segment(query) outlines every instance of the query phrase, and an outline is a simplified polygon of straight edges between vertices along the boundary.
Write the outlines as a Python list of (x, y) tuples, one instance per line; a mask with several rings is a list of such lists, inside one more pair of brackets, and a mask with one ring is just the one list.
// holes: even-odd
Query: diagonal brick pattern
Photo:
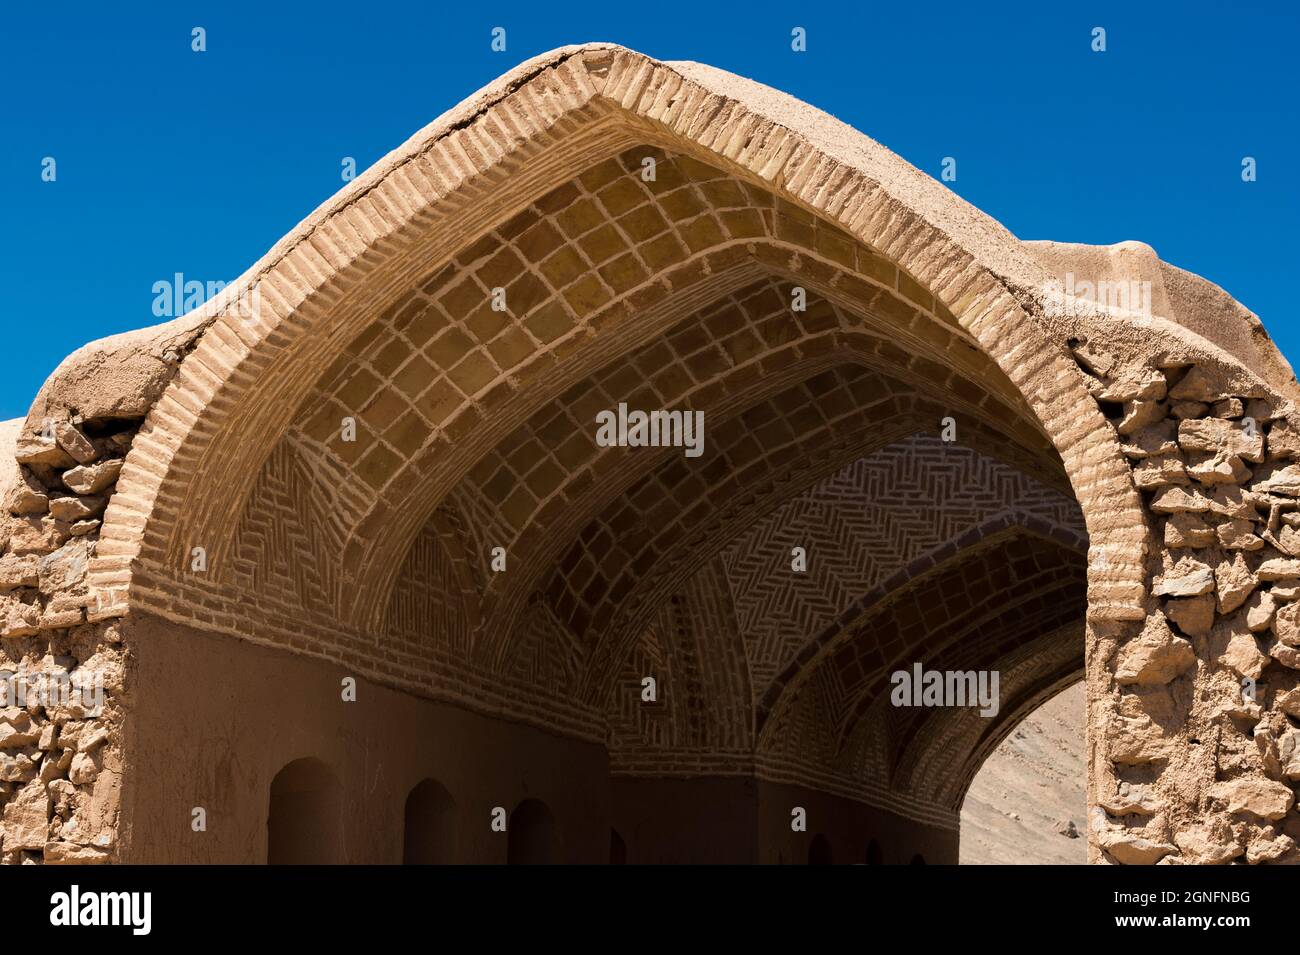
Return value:
[[(935, 437), (918, 435), (862, 460), (785, 505), (732, 544), (723, 556), (756, 679), (763, 686), (802, 649), (802, 640), (832, 624), (850, 602), (916, 558), (997, 515), (1014, 509), (1082, 534), (1082, 519), (1075, 502), (1059, 491), (1044, 486), (1006, 465)], [(793, 547), (803, 547), (809, 558), (806, 575), (794, 577), (789, 566)]]

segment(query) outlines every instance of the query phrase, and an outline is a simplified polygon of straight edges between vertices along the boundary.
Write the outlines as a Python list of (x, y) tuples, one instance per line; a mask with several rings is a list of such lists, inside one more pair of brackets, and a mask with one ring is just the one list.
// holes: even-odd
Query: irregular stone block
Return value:
[(1283, 526), (1276, 535), (1264, 534), (1267, 540), (1289, 557), (1300, 557), (1300, 531), (1291, 526)]
[(1162, 421), (1166, 416), (1169, 407), (1162, 402), (1149, 400), (1135, 400), (1125, 402), (1123, 415), (1117, 427), (1119, 434), (1125, 436), (1134, 434), (1157, 422)]
[(1269, 628), (1273, 621), (1278, 605), (1277, 601), (1271, 592), (1258, 590), (1245, 602), (1247, 628), (1253, 633), (1261, 632)]
[(49, 498), (45, 488), (31, 475), (25, 471), (20, 474), (20, 481), (10, 489), (7, 500), (7, 508), (10, 513), (17, 515), (28, 515), (43, 514), (48, 510)]
[(1173, 840), (1189, 862), (1202, 865), (1221, 865), (1244, 854), (1245, 848), (1231, 837), (1231, 830), (1227, 827), (1192, 826), (1178, 833)]
[(123, 463), (122, 459), (110, 459), (95, 464), (79, 466), (65, 471), (62, 477), (64, 484), (75, 493), (82, 495), (92, 495), (97, 494), (116, 481), (120, 473)]
[(112, 857), (110, 852), (93, 847), (64, 842), (49, 842), (44, 845), (43, 860), (47, 865), (100, 865), (109, 863)]
[(1277, 738), (1277, 755), (1280, 774), (1291, 780), (1300, 780), (1300, 730), (1289, 728)]
[(1221, 634), (1219, 625), (1215, 627), (1216, 643), (1216, 659), (1220, 664), (1229, 668), (1240, 677), (1247, 677), (1254, 680), (1259, 680), (1269, 659), (1260, 650), (1256, 638), (1248, 630), (1235, 628), (1227, 625)]
[(1138, 366), (1124, 368), (1107, 382), (1098, 393), (1097, 397), (1103, 401), (1116, 403), (1136, 400), (1151, 401), (1159, 401), (1166, 396), (1167, 384), (1165, 377), (1157, 370)]
[(73, 539), (58, 550), (44, 557), (39, 560), (39, 589), (45, 596), (70, 592), (80, 589), (84, 582), (89, 562), (89, 544), (83, 539)]
[(1167, 703), (1166, 696), (1142, 696), (1138, 693), (1127, 693), (1121, 697), (1118, 711), (1109, 716), (1104, 735), (1107, 755), (1112, 762), (1123, 764), (1138, 764), (1162, 761), (1168, 757), (1168, 745), (1159, 728), (1145, 710), (1148, 703), (1159, 708)]
[(1244, 413), (1244, 405), (1240, 398), (1233, 397), (1221, 400), (1213, 405), (1212, 413), (1215, 418), (1228, 419), (1234, 419), (1241, 418)]
[(59, 446), (54, 438), (38, 433), (24, 433), (17, 440), (15, 450), (16, 461), (23, 464), (38, 464), (58, 468), (65, 468), (76, 464), (75, 459)]
[(1199, 456), (1187, 466), (1187, 474), (1195, 480), (1203, 484), (1212, 486), (1244, 483), (1250, 479), (1251, 473), (1242, 463), (1240, 458), (1235, 455), (1218, 454), (1211, 456)]
[(1276, 614), (1272, 623), (1272, 631), (1279, 641), (1290, 647), (1300, 647), (1300, 603), (1291, 602), (1284, 605)]
[(1190, 557), (1184, 557), (1179, 559), (1175, 566), (1164, 573), (1154, 586), (1153, 593), (1158, 596), (1191, 597), (1209, 593), (1215, 589), (1215, 575), (1209, 566)]
[(1257, 576), (1252, 573), (1242, 554), (1236, 553), (1232, 559), (1223, 561), (1214, 569), (1214, 577), (1220, 612), (1230, 613), (1243, 605), (1258, 584)]
[(1094, 374), (1101, 377), (1108, 377), (1115, 366), (1115, 358), (1109, 354), (1098, 350), (1086, 341), (1082, 341), (1071, 347), (1071, 351), (1079, 362), (1086, 368)]
[(90, 495), (88, 496), (65, 496), (52, 498), (49, 502), (49, 513), (57, 520), (64, 521), (70, 523), (94, 517), (102, 511), (106, 503), (106, 497)]
[(1167, 617), (1175, 623), (1182, 632), (1192, 636), (1200, 636), (1209, 633), (1214, 621), (1216, 600), (1212, 593), (1196, 597), (1167, 600), (1164, 605)]
[(1262, 496), (1246, 491), (1239, 487), (1220, 486), (1214, 488), (1210, 495), (1209, 511), (1228, 518), (1257, 521), (1261, 518), (1257, 509), (1264, 500)]
[(1121, 685), (1132, 684), (1155, 685), (1167, 684), (1194, 665), (1196, 659), (1190, 642), (1173, 634), (1162, 615), (1154, 614), (1148, 620), (1141, 634), (1124, 645), (1119, 651), (1115, 679)]
[(22, 517), (13, 522), (9, 545), (10, 553), (17, 555), (37, 554), (42, 555), (52, 552), (68, 540), (70, 536), (70, 526), (47, 516), (41, 517)]
[(8, 591), (21, 587), (32, 587), (37, 586), (39, 562), (39, 558), (34, 555), (11, 555), (0, 558), (0, 592)]
[(4, 848), (11, 851), (15, 849), (36, 850), (43, 848), (47, 840), (50, 817), (50, 802), (44, 784), (38, 780), (32, 780), (15, 792), (5, 804), (3, 815), (5, 837)]
[(1219, 544), (1226, 549), (1251, 552), (1264, 548), (1264, 540), (1254, 533), (1255, 526), (1251, 521), (1232, 519), (1221, 524), (1215, 529)]
[(1275, 701), (1278, 708), (1283, 712), (1292, 717), (1300, 718), (1300, 686), (1299, 686), (1279, 695)]
[(1300, 456), (1300, 432), (1288, 422), (1284, 420), (1275, 423), (1269, 429), (1266, 440), (1269, 457), (1274, 458), (1293, 459)]
[(1108, 828), (1097, 835), (1097, 844), (1118, 862), (1125, 865), (1154, 865), (1169, 854), (1176, 851), (1176, 847), (1167, 843), (1151, 840), (1137, 833)]
[(85, 785), (93, 782), (98, 772), (98, 768), (93, 757), (86, 753), (77, 753), (73, 758), (69, 770), (68, 777), (71, 782), (77, 785)]
[(1241, 779), (1217, 783), (1210, 787), (1210, 797), (1225, 804), (1227, 811), (1235, 813), (1247, 813), (1265, 819), (1274, 820), (1283, 818), (1294, 803), (1294, 795), (1289, 786), (1277, 781), (1247, 777)]
[(1202, 519), (1194, 514), (1179, 512), (1171, 515), (1165, 524), (1164, 535), (1166, 546), (1172, 549), (1185, 548), (1204, 548), (1216, 543), (1217, 537), (1215, 530)]
[(1252, 489), (1257, 493), (1264, 493), (1289, 497), (1300, 497), (1300, 464), (1292, 464), (1274, 471), (1268, 477), (1256, 482)]
[(13, 638), (33, 635), (38, 632), (41, 608), (37, 605), (24, 603), (12, 597), (0, 595), (0, 638)]
[(1300, 650), (1279, 643), (1269, 648), (1269, 656), (1279, 663), (1292, 669), (1300, 670)]
[(1213, 376), (1200, 366), (1193, 366), (1175, 386), (1169, 390), (1169, 396), (1174, 399), (1213, 403), (1225, 397), (1222, 384), (1218, 381), (1217, 376)]
[(1176, 422), (1169, 418), (1128, 437), (1121, 445), (1122, 453), (1131, 458), (1141, 459), (1149, 456), (1166, 455), (1178, 452), (1178, 446), (1175, 440)]
[(1134, 814), (1153, 815), (1161, 809), (1160, 802), (1151, 786), (1120, 781), (1114, 794), (1099, 800), (1099, 804), (1109, 815), (1118, 816)]
[(42, 728), (36, 724), (29, 713), (16, 707), (8, 707), (0, 711), (0, 749), (14, 749), (36, 744), (39, 740)]
[(1149, 490), (1171, 485), (1185, 485), (1189, 483), (1182, 461), (1170, 454), (1142, 459), (1132, 472), (1135, 485), (1141, 490)]
[(1248, 840), (1246, 848), (1246, 861), (1252, 865), (1276, 862), (1294, 851), (1297, 843), (1289, 836), (1282, 833), (1272, 838), (1266, 839), (1257, 837)]
[(1217, 456), (1234, 457), (1262, 464), (1264, 459), (1265, 441), (1263, 434), (1257, 430), (1253, 432), (1239, 424), (1218, 418), (1183, 420), (1178, 424), (1177, 441), (1184, 451), (1204, 452)]
[(78, 427), (67, 421), (61, 421), (55, 427), (55, 436), (58, 445), (64, 450), (77, 462), (84, 465), (94, 461), (99, 455), (95, 447)]
[(1203, 513), (1211, 510), (1211, 501), (1198, 489), (1186, 489), (1179, 487), (1167, 487), (1158, 491), (1151, 501), (1151, 509), (1157, 513), (1173, 514), (1186, 512)]
[(1259, 581), (1275, 581), (1300, 578), (1300, 559), (1281, 559), (1276, 558), (1263, 561), (1258, 569), (1257, 574)]
[(1171, 405), (1171, 412), (1174, 417), (1180, 419), (1191, 419), (1198, 418), (1204, 415), (1208, 412), (1209, 408), (1207, 404), (1200, 402), (1181, 401), (1175, 402)]
[(10, 754), (0, 750), (0, 782), (23, 783), (33, 779), (36, 775), (36, 767), (31, 758), (24, 753)]

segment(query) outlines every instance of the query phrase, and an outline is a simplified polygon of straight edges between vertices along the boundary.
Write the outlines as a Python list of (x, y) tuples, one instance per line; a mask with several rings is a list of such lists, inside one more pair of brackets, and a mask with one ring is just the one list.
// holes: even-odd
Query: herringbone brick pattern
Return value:
[[(861, 460), (778, 509), (736, 541), (723, 554), (741, 629), (745, 637), (757, 694), (802, 648), (802, 641), (833, 623), (852, 601), (918, 557), (1002, 513), (1016, 510), (1083, 534), (1082, 518), (1074, 501), (1059, 491), (1043, 486), (1005, 464), (932, 436), (917, 435)], [(791, 572), (791, 552), (796, 546), (804, 549), (809, 560), (806, 574)]]
[[(1002, 535), (902, 585), (845, 626), (832, 640), (830, 652), (790, 667), (759, 709), (761, 752), (768, 761), (788, 764), (790, 771), (888, 782), (895, 793), (908, 792), (909, 784), (898, 777), (903, 756), (941, 744), (945, 720), (932, 721), (927, 711), (889, 706), (889, 674), (918, 662), (930, 670), (995, 670), (1044, 635), (1053, 635), (1048, 676), (1058, 681), (1064, 672), (1077, 676), (1083, 661), (1079, 628), (1084, 602), (1083, 554), (1040, 537), (1017, 532)], [(1000, 700), (1013, 701), (1040, 690), (1044, 669), (1029, 666), (1002, 672)], [(914, 794), (936, 800), (936, 790), (919, 787)], [(947, 794), (959, 799), (960, 786)]]
[[(863, 345), (904, 379), (930, 382), (954, 406), (977, 410), (1035, 454), (1047, 451), (1013, 388), (928, 294), (875, 253), (815, 216), (697, 160), (649, 146), (629, 150), (556, 188), (425, 276), (352, 341), (302, 402), (289, 435), (311, 481), (321, 540), (345, 567), (307, 607), (367, 601), (374, 588), (345, 586), (376, 527), (416, 506), (402, 499), (447, 459), (459, 436), (485, 421), (516, 422), (476, 459), (464, 485), (483, 498), (486, 537), (518, 554), (555, 539), (551, 525), (573, 513), (572, 498), (593, 480), (605, 487), (622, 456), (598, 453), (591, 440), (593, 409), (615, 407), (620, 399), (660, 409), (686, 404), (724, 414), (733, 393), (829, 350), (848, 348), (875, 323), (903, 324), (919, 350), (908, 353), (887, 336)], [(703, 299), (703, 307), (685, 320), (668, 307), (674, 294), (745, 271), (797, 273), (810, 294), (806, 313), (791, 310), (791, 282), (763, 281)], [(599, 333), (610, 335), (609, 352), (641, 337), (644, 345), (616, 364), (592, 363), (592, 377), (560, 386), (559, 363)], [(652, 315), (657, 309), (673, 322), (649, 336), (628, 314)], [(264, 572), (258, 586), (293, 598), (295, 587)], [(527, 389), (553, 397), (527, 413), (515, 398)], [(241, 563), (220, 570), (235, 590), (249, 585)], [(642, 180), (642, 159), (656, 160), (654, 182)], [(817, 293), (819, 288), (856, 307), (848, 312)], [(382, 569), (389, 582), (396, 580), (396, 553)], [(508, 614), (516, 614), (525, 593), (507, 597)], [(356, 421), (355, 440), (344, 440), (344, 419)], [(505, 290), (501, 311), (493, 307), (496, 289)], [(509, 632), (509, 623), (494, 619), (493, 632)], [(257, 494), (274, 493), (273, 482), (262, 481)]]

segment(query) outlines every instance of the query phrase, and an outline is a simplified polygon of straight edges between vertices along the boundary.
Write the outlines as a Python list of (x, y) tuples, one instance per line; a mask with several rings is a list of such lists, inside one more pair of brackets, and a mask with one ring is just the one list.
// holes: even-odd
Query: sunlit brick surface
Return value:
[[(68, 421), (49, 439), (34, 404), (3, 539), (5, 653), (23, 655), (86, 624), (77, 652), (121, 654), (117, 618), (143, 615), (280, 650), (393, 689), (591, 748), (617, 778), (749, 777), (847, 797), (950, 834), (965, 787), (981, 760), (1030, 708), (1085, 670), (1089, 688), (1091, 849), (1095, 862), (1294, 860), (1300, 597), (1297, 424), (1282, 396), (1295, 382), (1265, 383), (1165, 323), (1140, 327), (1150, 352), (1104, 351), (1105, 334), (1048, 313), (1032, 248), (880, 148), (789, 101), (613, 47), (564, 50), (512, 77), (400, 148), (307, 220), (242, 280), (264, 303), (251, 318), (220, 302), (200, 314), (147, 413), (88, 436)], [(914, 711), (888, 705), (888, 673), (913, 663), (1001, 672), (1002, 710), (991, 723), (968, 711)], [(619, 406), (705, 413), (705, 452), (598, 446), (594, 415)], [(58, 838), (89, 800), (33, 811), (12, 861), (112, 854)], [(118, 700), (105, 752), (118, 759), (126, 711)], [(38, 776), (26, 752), (3, 765), (25, 787)], [(46, 796), (28, 787), (15, 815)], [(641, 698), (647, 676), (658, 681), (658, 699)]]

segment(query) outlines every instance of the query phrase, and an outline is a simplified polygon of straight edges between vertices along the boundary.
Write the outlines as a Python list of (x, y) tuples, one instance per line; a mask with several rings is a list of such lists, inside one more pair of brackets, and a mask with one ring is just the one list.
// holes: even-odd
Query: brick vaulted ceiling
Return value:
[[(1007, 279), (1025, 264), (1013, 238), (916, 182), (904, 201), (892, 192), (915, 171), (833, 145), (815, 146), (731, 100), (712, 101), (691, 81), (635, 55), (591, 48), (503, 81), (458, 124), (439, 121), (288, 237), (221, 302), (135, 441), (89, 574), (99, 616), (133, 607), (329, 660), (387, 684), (606, 744), (615, 772), (743, 771), (815, 782), (856, 797), (903, 800), (897, 809), (955, 826), (952, 783), (1001, 730), (905, 725), (876, 713), (880, 668), (923, 652), (1009, 666), (1012, 699), (1029, 700), (1081, 666), (1081, 640), (1062, 635), (1086, 613), (1099, 620), (1140, 614), (1146, 532), (1122, 457), (1078, 374), (1024, 311), (1038, 307)], [(594, 413), (619, 405), (703, 411), (705, 454), (688, 460), (676, 449), (600, 448), (594, 441)], [(628, 680), (640, 673), (676, 687), (660, 707), (628, 709)], [(926, 770), (953, 739), (966, 741), (941, 779)], [(1085, 522), (1111, 559), (1087, 564)], [(809, 552), (808, 572), (786, 570), (794, 546)], [(205, 573), (187, 571), (195, 545), (210, 555)], [(250, 318), (233, 305), (256, 291), (262, 299)], [(1016, 655), (1046, 639), (1053, 646), (1026, 663)], [(855, 479), (850, 509), (829, 504)], [(801, 543), (780, 538), (788, 519), (801, 527)], [(493, 548), (506, 554), (508, 571), (489, 566)], [(936, 438), (950, 417), (957, 442)]]
[[(624, 399), (666, 407), (687, 403), (717, 420), (777, 377), (794, 382), (809, 368), (846, 356), (889, 369), (913, 385), (928, 381), (937, 400), (954, 411), (981, 412), (1022, 446), (1051, 453), (1013, 386), (926, 293), (881, 258), (814, 217), (695, 160), (640, 146), (599, 165), (547, 194), (415, 285), (351, 343), (303, 402), (290, 433), (321, 478), (318, 495), (323, 529), (339, 549), (341, 580), (366, 581), (367, 586), (322, 596), (357, 623), (375, 621), (402, 552), (426, 515), (468, 465), (497, 513), (505, 546), (521, 534), (547, 537), (554, 512), (567, 508), (562, 479), (571, 472), (588, 480), (617, 465), (620, 454), (592, 462), (574, 456), (594, 453), (589, 424), (594, 410)], [(563, 428), (550, 455), (529, 444), (527, 430)], [(791, 313), (789, 287), (798, 281), (814, 299), (806, 313)], [(353, 414), (362, 425), (356, 442), (339, 441), (340, 419)], [(510, 314), (492, 309), (491, 289), (504, 288)], [(641, 160), (657, 158), (655, 182), (641, 181)], [(491, 442), (497, 451), (474, 460)]]
[[(617, 765), (684, 766), (683, 751), (708, 752), (711, 763), (820, 775), (855, 795), (889, 765), (859, 758), (869, 742), (855, 728), (879, 694), (880, 668), (976, 635), (988, 645), (970, 664), (987, 664), (1081, 617), (1086, 534), (1060, 460), (1014, 387), (933, 298), (887, 261), (826, 222), (696, 159), (638, 145), (554, 189), (416, 281), (353, 340), (311, 388), (257, 478), (236, 529), (224, 586), (328, 632), (342, 619), (371, 642), (381, 632), (382, 662), (422, 692), (457, 692), (481, 682), (544, 722), (571, 720), (610, 743)], [(600, 448), (594, 441), (594, 414), (618, 406), (704, 410), (706, 453), (690, 460), (677, 449)], [(637, 667), (669, 683), (689, 681), (702, 712), (633, 714)], [(1033, 671), (1020, 695), (1082, 663), (1075, 632), (1048, 673)], [(813, 557), (807, 574), (791, 573), (788, 554), (799, 545)], [(956, 421), (957, 443), (937, 439), (944, 417)], [(508, 572), (488, 568), (494, 547), (505, 548)], [(908, 630), (902, 605), (930, 607)], [(914, 731), (897, 730), (869, 745), (891, 747)], [(806, 310), (791, 308), (794, 286), (807, 290)], [(506, 312), (492, 309), (492, 289), (505, 289)], [(641, 176), (645, 158), (656, 160), (653, 181)], [(355, 440), (344, 439), (344, 420), (356, 421)], [(882, 620), (900, 629), (884, 644)]]
[[(305, 611), (330, 634), (309, 644), (323, 654), (341, 654), (345, 635), (382, 628), (403, 556), (475, 467), (539, 409), (697, 313), (760, 282), (798, 282), (820, 306), (796, 340), (766, 339), (762, 357), (727, 356), (740, 375), (689, 397), (725, 418), (748, 377), (794, 385), (808, 362), (863, 364), (962, 414), (978, 403), (1002, 450), (1056, 448), (1092, 535), (1107, 558), (1089, 563), (1089, 617), (1099, 620), (1134, 620), (1143, 613), (1145, 525), (1122, 455), (1072, 363), (1046, 337), (1032, 289), (1042, 276), (1013, 236), (868, 140), (823, 118), (811, 127), (773, 90), (718, 87), (715, 75), (604, 45), (568, 48), (526, 64), (423, 130), (306, 220), (233, 286), (189, 322), (201, 333), (154, 407), (128, 460), (89, 575), (97, 618), (112, 617), (132, 606), (173, 614), (195, 607), (206, 625), (243, 633), (252, 607), (261, 630), (297, 631)], [(283, 532), (318, 558), (283, 575), (247, 515), (274, 505), (267, 484), (288, 488), (298, 526)], [(516, 524), (529, 508), (561, 508), (548, 466), (497, 510)], [(341, 409), (370, 413), (355, 448), (330, 448), (321, 430)], [(659, 149), (663, 168), (646, 197), (625, 159), (643, 160)], [(493, 315), (475, 298), (490, 280), (513, 294), (514, 310)], [(210, 553), (210, 572), (192, 578), (185, 568), (196, 544)], [(687, 370), (699, 383), (716, 357), (706, 349)], [(818, 327), (829, 306), (837, 320)]]

